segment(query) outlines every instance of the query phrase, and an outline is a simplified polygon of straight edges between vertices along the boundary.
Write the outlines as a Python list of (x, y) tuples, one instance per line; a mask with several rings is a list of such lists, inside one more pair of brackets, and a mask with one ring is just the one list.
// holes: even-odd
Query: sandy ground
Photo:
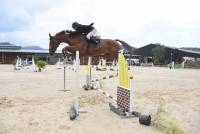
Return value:
[[(66, 87), (72, 91), (67, 92), (63, 92), (63, 69), (56, 69), (56, 66), (49, 66), (41, 72), (34, 72), (30, 69), (18, 70), (13, 70), (13, 66), (9, 65), (0, 65), (0, 134), (56, 134), (83, 134), (81, 133), (90, 134), (133, 134), (158, 134), (162, 132), (153, 126), (146, 126), (138, 124), (138, 118), (122, 119), (118, 116), (109, 110), (107, 99), (97, 91), (85, 91), (81, 89), (81, 109), (87, 111), (87, 113), (81, 113), (76, 120), (70, 122), (67, 111), (74, 102), (75, 78), (75, 73), (71, 70), (67, 70)], [(153, 118), (160, 103), (163, 103), (168, 114), (172, 117), (176, 118), (184, 129), (187, 134), (196, 134), (200, 133), (200, 70), (186, 69), (179, 69), (171, 70), (167, 68), (149, 67), (135, 67), (130, 69), (134, 78), (134, 96), (133, 98), (135, 110), (144, 113), (151, 113)], [(112, 79), (101, 82), (102, 88), (114, 96), (116, 95), (117, 78)], [(108, 74), (112, 74), (115, 73), (110, 71), (104, 72), (98, 72), (93, 70), (93, 79)], [(85, 82), (85, 67), (81, 67), (80, 72), (80, 88)]]

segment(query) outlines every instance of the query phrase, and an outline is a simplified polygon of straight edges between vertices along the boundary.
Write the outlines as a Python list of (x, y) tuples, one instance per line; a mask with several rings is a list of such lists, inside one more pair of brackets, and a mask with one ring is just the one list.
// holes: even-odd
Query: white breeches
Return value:
[(91, 36), (95, 36), (97, 34), (97, 30), (95, 28), (85, 36), (89, 39), (90, 39)]

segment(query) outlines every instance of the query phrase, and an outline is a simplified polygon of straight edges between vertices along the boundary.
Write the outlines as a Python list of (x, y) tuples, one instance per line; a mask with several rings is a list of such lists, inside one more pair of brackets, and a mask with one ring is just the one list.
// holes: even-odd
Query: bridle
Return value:
[(49, 48), (50, 53), (54, 53), (55, 52), (54, 48), (55, 50), (55, 45), (57, 41), (57, 39), (52, 36), (50, 39), (51, 43), (52, 41), (51, 45), (50, 50)]
[[(50, 40), (51, 44), (50, 42), (49, 53), (52, 54), (50, 53), (55, 53), (56, 50), (58, 46), (56, 46), (57, 43), (59, 45), (60, 42), (61, 44), (60, 40), (55, 38), (55, 36), (51, 36), (50, 32), (49, 34)], [(67, 40), (66, 38), (67, 42), (69, 41), (68, 37)], [(68, 32), (64, 31), (64, 32), (70, 34)]]

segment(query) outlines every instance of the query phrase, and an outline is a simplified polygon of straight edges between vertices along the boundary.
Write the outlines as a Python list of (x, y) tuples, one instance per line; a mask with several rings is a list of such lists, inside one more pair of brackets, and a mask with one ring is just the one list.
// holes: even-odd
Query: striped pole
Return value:
[(118, 98), (114, 97), (108, 93), (100, 89), (96, 89), (108, 98), (112, 99), (116, 101), (117, 99)]
[(113, 78), (118, 76), (118, 74), (114, 75), (111, 75), (105, 76), (101, 78), (93, 80), (92, 81), (92, 82), (97, 81), (108, 79)]

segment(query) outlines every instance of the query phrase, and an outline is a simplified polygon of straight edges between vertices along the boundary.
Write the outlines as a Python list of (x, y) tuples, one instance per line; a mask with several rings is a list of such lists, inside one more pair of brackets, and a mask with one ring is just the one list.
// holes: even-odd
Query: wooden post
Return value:
[(2, 51), (2, 62), (4, 65), (4, 53)]

